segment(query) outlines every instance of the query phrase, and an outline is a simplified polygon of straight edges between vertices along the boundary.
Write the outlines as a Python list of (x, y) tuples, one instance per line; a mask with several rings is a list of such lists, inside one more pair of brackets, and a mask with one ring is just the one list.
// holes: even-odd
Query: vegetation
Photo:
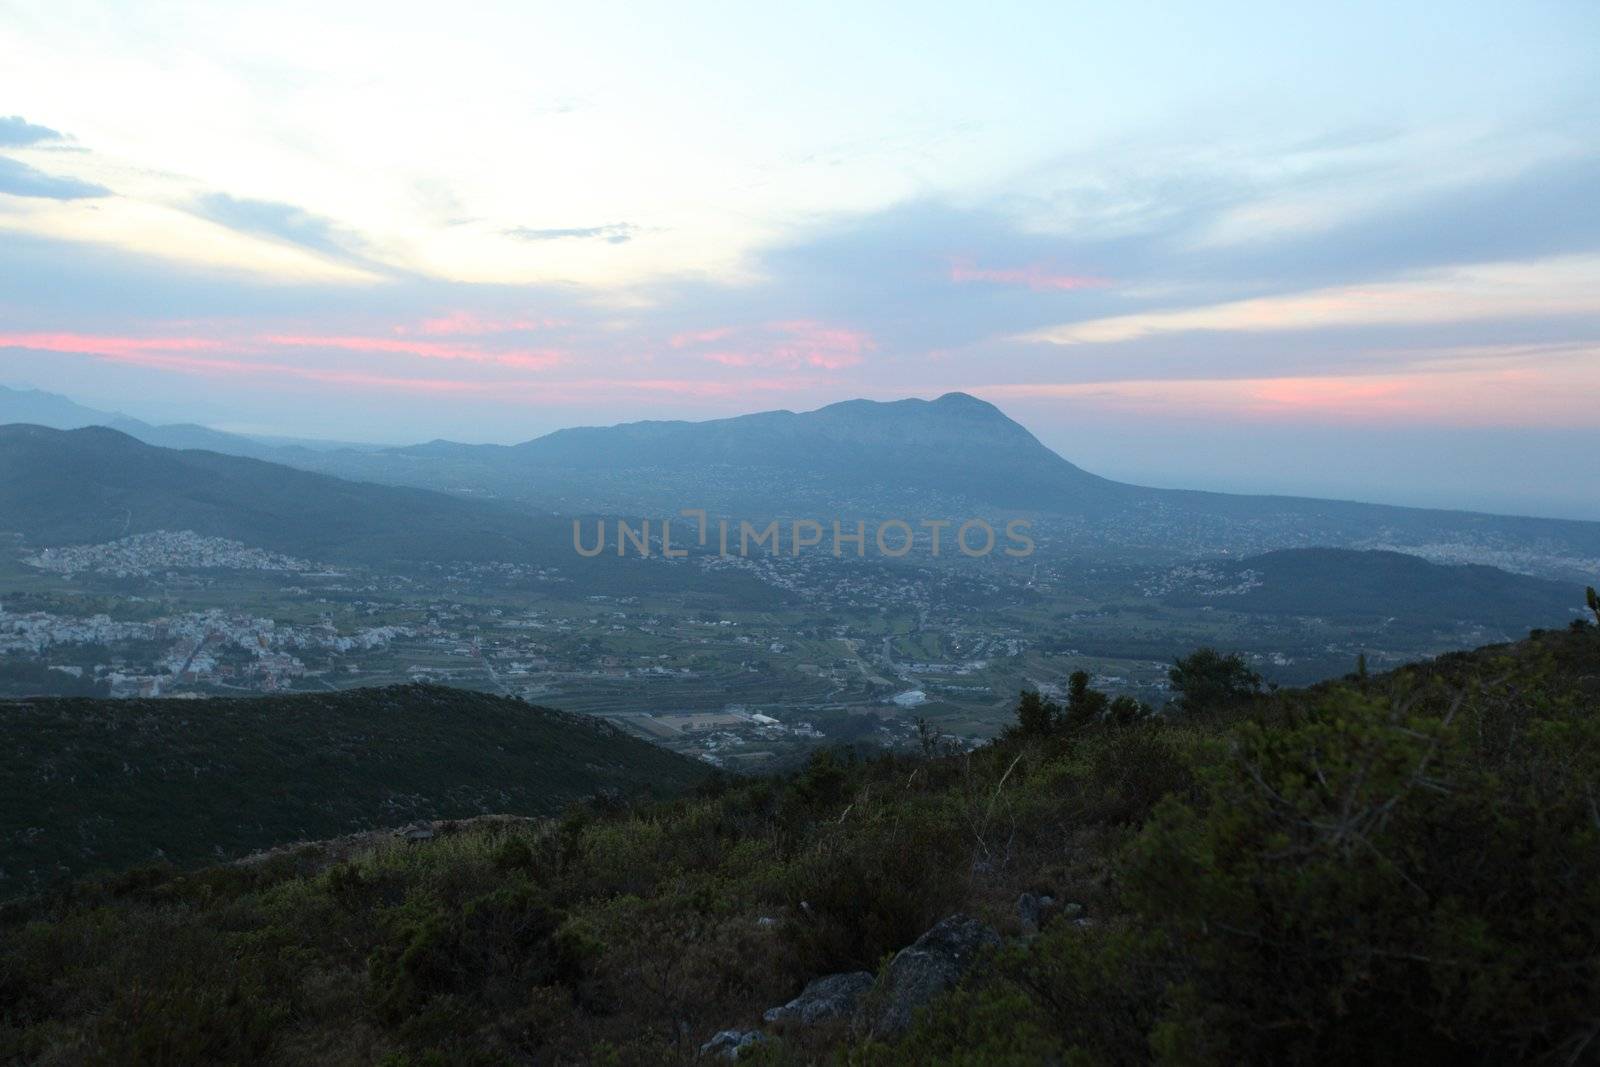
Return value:
[(133, 533), (167, 529), (242, 540), (258, 547), (318, 561), (388, 562), (394, 560), (547, 560), (570, 554), (570, 530), (565, 523), (522, 516), (492, 505), (420, 489), (352, 482), (255, 460), (205, 451), (179, 451), (148, 446), (118, 431), (98, 426), (66, 431), (23, 425), (0, 426), (0, 510), (6, 530), (22, 533), (36, 546), (109, 541)]
[(1210, 648), (1202, 648), (1179, 660), (1169, 672), (1169, 679), (1180, 709), (1191, 714), (1232, 707), (1261, 691), (1262, 678), (1235, 653), (1224, 655)]
[[(927, 730), (923, 756), (861, 760), (824, 751), (791, 778), (708, 783), (691, 796), (642, 804), (599, 797), (547, 821), (478, 821), (423, 844), (386, 843), (352, 856), (318, 845), (250, 865), (134, 871), (9, 906), (0, 929), (0, 1060), (129, 1062), (686, 1063), (716, 1029), (750, 1025), (821, 973), (870, 969), (957, 909), (989, 920), (1007, 939), (895, 1041), (869, 1040), (846, 1024), (781, 1030), (750, 1057), (757, 1061), (1028, 1063), (1590, 1062), (1600, 1048), (1600, 717), (1600, 630), (1584, 626), (1354, 681), (1262, 694), (1221, 655), (1186, 661), (1183, 710), (1079, 721), (1035, 695), (1020, 702), (1018, 727), (996, 743), (962, 754)], [(1025, 935), (1015, 905), (1025, 891), (1057, 900), (1036, 935)]]
[(228, 858), (287, 842), (319, 839), (424, 819), (458, 818), (489, 813), (550, 816), (571, 800), (603, 790), (673, 795), (703, 780), (710, 768), (632, 737), (605, 723), (478, 692), (430, 686), (398, 686), (327, 694), (198, 700), (96, 700), (48, 699), (0, 703), (0, 843), (0, 898), (40, 886), (57, 877), (163, 859), (182, 866)]
[(1404, 552), (1316, 547), (1272, 551), (1242, 559), (1208, 561), (1207, 568), (1214, 573), (1208, 584), (1180, 586), (1163, 598), (1170, 606), (1213, 607), (1268, 616), (1318, 614), (1353, 624), (1382, 618), (1391, 625), (1437, 626), (1441, 619), (1491, 626), (1534, 626), (1577, 606), (1578, 582), (1536, 578), (1480, 564), (1439, 564)]

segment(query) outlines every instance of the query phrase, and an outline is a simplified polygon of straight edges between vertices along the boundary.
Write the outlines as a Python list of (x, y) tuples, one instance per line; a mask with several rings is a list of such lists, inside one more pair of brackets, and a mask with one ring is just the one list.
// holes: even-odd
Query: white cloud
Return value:
[(1529, 262), (1484, 264), (1421, 272), (1401, 280), (1324, 288), (1305, 292), (1227, 302), (1198, 307), (1107, 317), (1036, 330), (1020, 336), (1017, 340), (1065, 346), (1114, 343), (1158, 335), (1197, 332), (1274, 332), (1377, 325), (1405, 325), (1600, 313), (1600, 256), (1567, 256)]

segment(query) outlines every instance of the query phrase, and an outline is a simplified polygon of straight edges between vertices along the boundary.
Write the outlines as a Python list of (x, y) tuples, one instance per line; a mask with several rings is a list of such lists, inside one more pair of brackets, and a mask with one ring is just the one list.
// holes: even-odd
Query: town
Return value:
[[(727, 767), (780, 766), (822, 743), (915, 746), (920, 727), (968, 745), (1001, 729), (1020, 688), (1058, 696), (1071, 672), (1084, 669), (1099, 688), (1159, 706), (1167, 697), (1167, 673), (1176, 654), (1207, 644), (1239, 649), (1266, 676), (1291, 681), (1341, 669), (1363, 654), (1375, 666), (1440, 650), (1440, 635), (1383, 627), (1362, 634), (1320, 618), (1251, 617), (1227, 610), (1230, 598), (1259, 585), (1259, 578), (1196, 563), (1144, 568), (1045, 552), (1036, 559), (914, 562), (822, 554), (725, 556), (712, 552), (630, 563), (687, 570), (676, 584), (642, 591), (583, 592), (566, 562), (415, 564), (388, 568), (330, 566), (188, 531), (161, 531), (95, 545), (31, 547), (16, 543), (0, 559), (0, 695), (42, 693), (180, 698), (430, 682), (479, 689), (608, 719), (662, 745)], [(1173, 607), (1169, 593), (1193, 589), (1198, 607)], [(1455, 636), (1463, 642), (1494, 637), (1480, 629)]]

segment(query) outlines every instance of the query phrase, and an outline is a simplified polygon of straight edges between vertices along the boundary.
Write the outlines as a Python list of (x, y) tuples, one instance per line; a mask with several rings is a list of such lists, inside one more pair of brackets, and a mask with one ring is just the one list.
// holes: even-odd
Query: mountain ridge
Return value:
[(1533, 545), (1533, 558), (1516, 569), (1568, 578), (1600, 569), (1600, 522), (1399, 506), (1309, 497), (1148, 488), (1100, 478), (1060, 456), (993, 404), (964, 393), (947, 393), (935, 399), (847, 400), (805, 412), (775, 410), (704, 421), (660, 420), (561, 429), (514, 445), (476, 445), (445, 441), (383, 449), (352, 447), (324, 450), (253, 442), (187, 426), (138, 431), (155, 440), (204, 445), (232, 454), (348, 480), (424, 489), (498, 502), (534, 515), (675, 513), (684, 508), (702, 508), (742, 518), (836, 513), (848, 519), (888, 514), (967, 515), (989, 511), (1036, 515), (1064, 525), (1066, 537), (1095, 550), (1189, 557), (1307, 546), (1414, 548), (1426, 554), (1442, 545), (1463, 544), (1483, 562), (1499, 562)]
[(40, 543), (90, 543), (157, 529), (186, 529), (308, 558), (340, 561), (381, 558), (499, 558), (526, 555), (529, 545), (556, 543), (557, 529), (535, 531), (532, 519), (497, 508), (424, 489), (366, 484), (252, 458), (205, 451), (180, 451), (146, 444), (120, 431), (98, 425), (71, 430), (16, 424), (0, 426), (0, 525)]

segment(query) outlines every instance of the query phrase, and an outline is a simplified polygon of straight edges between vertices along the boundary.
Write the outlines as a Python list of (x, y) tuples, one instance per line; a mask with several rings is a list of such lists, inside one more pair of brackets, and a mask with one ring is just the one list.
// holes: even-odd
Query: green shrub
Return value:
[(1195, 807), (1170, 797), (1130, 852), (1125, 877), (1129, 904), (1171, 938), (1170, 966), (1184, 995), (1164, 1024), (1167, 1031), (1204, 1028), (1235, 1058), (1283, 1063), (1354, 1059), (1381, 1048), (1402, 1059), (1512, 1062), (1575, 1051), (1594, 1034), (1594, 1009), (1600, 994), (1600, 823), (1594, 818), (1592, 783), (1600, 777), (1600, 722), (1553, 703), (1530, 707), (1515, 731), (1506, 732), (1507, 695), (1431, 693), (1392, 698), (1336, 689), (1293, 724), (1270, 729), (1248, 724), (1235, 731), (1230, 750), (1201, 771), (1204, 797)]

